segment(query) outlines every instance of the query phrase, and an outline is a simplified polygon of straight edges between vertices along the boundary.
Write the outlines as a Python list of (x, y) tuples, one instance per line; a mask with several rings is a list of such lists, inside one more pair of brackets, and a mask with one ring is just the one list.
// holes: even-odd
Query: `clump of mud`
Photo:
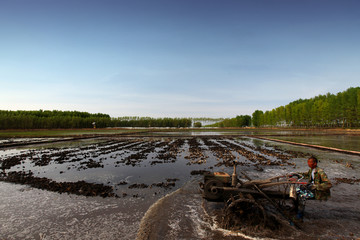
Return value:
[(62, 193), (68, 193), (86, 196), (93, 196), (110, 197), (114, 197), (115, 195), (111, 186), (107, 186), (102, 184), (88, 183), (84, 181), (72, 182), (57, 182), (44, 178), (34, 177), (32, 172), (10, 172), (5, 175), (1, 176), (1, 180), (14, 183), (21, 184), (25, 184), (35, 188), (57, 192)]
[(175, 187), (176, 183), (174, 183), (180, 179), (175, 178), (173, 179), (169, 178), (165, 180), (167, 181), (166, 182), (162, 182), (154, 183), (150, 185), (143, 183), (134, 183), (127, 187), (130, 189), (140, 189), (156, 187), (160, 187), (165, 189), (169, 189), (170, 188)]
[(148, 188), (149, 186), (148, 185), (143, 183), (142, 184), (138, 184), (136, 183), (131, 185), (128, 187), (129, 189), (140, 188), (138, 189), (144, 188)]
[(194, 170), (189, 174), (194, 175), (203, 175), (211, 173), (210, 171), (204, 170)]
[(360, 179), (356, 179), (342, 178), (335, 178), (336, 184), (342, 183), (353, 184), (359, 182), (360, 182)]

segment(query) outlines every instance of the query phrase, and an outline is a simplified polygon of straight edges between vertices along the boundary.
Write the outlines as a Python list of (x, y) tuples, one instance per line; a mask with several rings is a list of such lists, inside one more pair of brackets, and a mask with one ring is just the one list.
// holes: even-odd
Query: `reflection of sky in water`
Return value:
[[(190, 131), (188, 132), (157, 132), (149, 133), (149, 135), (163, 135), (198, 136), (204, 136), (237, 135), (241, 136), (244, 135), (267, 135), (267, 137), (272, 138), (289, 141), (323, 146), (328, 147), (332, 147), (347, 150), (360, 151), (360, 135), (328, 135), (324, 132), (319, 132), (287, 131), (228, 131), (221, 131), (217, 132), (205, 131)], [(292, 136), (285, 136), (290, 135)]]
[(54, 140), (57, 138), (7, 138), (5, 139), (0, 139), (0, 144), (16, 143), (21, 142), (40, 142), (52, 140)]
[(295, 136), (297, 137), (291, 136), (281, 136), (271, 137), (273, 138), (295, 142), (310, 144), (336, 148), (343, 149), (347, 150), (360, 151), (360, 136), (350, 135), (325, 135), (323, 136)]
[[(151, 152), (146, 154), (144, 159), (136, 160), (135, 166), (117, 162), (129, 157), (134, 153), (147, 148), (149, 143), (148, 140), (139, 138), (140, 142), (129, 142), (129, 144), (113, 152), (107, 153), (102, 153), (99, 147), (89, 150), (76, 148), (83, 144), (86, 146), (98, 146), (92, 141), (84, 141), (73, 143), (64, 143), (61, 148), (53, 148), (53, 145), (43, 145), (31, 150), (21, 149), (12, 149), (0, 151), (0, 160), (3, 158), (24, 154), (28, 151), (32, 151), (35, 157), (39, 157), (43, 154), (48, 154), (52, 152), (75, 151), (69, 160), (62, 164), (52, 161), (46, 166), (34, 166), (30, 159), (23, 158), (22, 164), (12, 167), (9, 171), (31, 170), (35, 176), (42, 177), (46, 177), (55, 181), (77, 181), (81, 180), (115, 186), (121, 190), (126, 189), (130, 184), (139, 183), (145, 183), (149, 185), (154, 183), (165, 182), (167, 178), (178, 178), (177, 186), (181, 185), (191, 178), (190, 172), (194, 170), (216, 170), (232, 172), (232, 169), (223, 166), (219, 167), (214, 167), (218, 162), (218, 158), (200, 138), (198, 141), (203, 152), (207, 156), (205, 164), (189, 164), (190, 160), (185, 158), (189, 153), (189, 146), (186, 137), (184, 145), (179, 148), (183, 151), (178, 153), (174, 162), (170, 162), (150, 164), (157, 159), (157, 155), (164, 147), (156, 148)], [(324, 168), (330, 167), (337, 176), (343, 174), (342, 170), (349, 171), (345, 168), (346, 162), (350, 161), (356, 165), (360, 163), (359, 159), (360, 157), (332, 152), (323, 151), (315, 149), (278, 143), (245, 137), (239, 137), (226, 140), (239, 145), (244, 144), (255, 147), (260, 147), (268, 149), (274, 149), (270, 146), (279, 146), (285, 150), (299, 151), (309, 154), (314, 154), (319, 157), (320, 163)], [(278, 171), (281, 175), (287, 171), (295, 171), (288, 166), (281, 168), (278, 166), (267, 166), (267, 170), (261, 174), (274, 174)], [(101, 168), (81, 168), (91, 159), (100, 163), (105, 167)], [(297, 168), (301, 171), (306, 170), (307, 166), (305, 161), (293, 159), (297, 164)], [(172, 142), (168, 139), (164, 138), (151, 138), (156, 144), (163, 142), (167, 143)], [(232, 150), (232, 154), (237, 157), (239, 156), (238, 160), (247, 163), (252, 163), (240, 155), (236, 152)], [(209, 140), (220, 146), (227, 147), (219, 142), (215, 138)], [(251, 164), (244, 167), (247, 171), (254, 171)], [(82, 158), (86, 153), (87, 157), (75, 162), (71, 162), (71, 159)], [(128, 185), (117, 186), (118, 183), (126, 180)], [(343, 164), (333, 162), (341, 160)], [(269, 159), (274, 157), (263, 155)], [(245, 149), (250, 150), (250, 149), (243, 145)], [(138, 151), (136, 147), (141, 147)], [(266, 141), (267, 146), (263, 145)]]

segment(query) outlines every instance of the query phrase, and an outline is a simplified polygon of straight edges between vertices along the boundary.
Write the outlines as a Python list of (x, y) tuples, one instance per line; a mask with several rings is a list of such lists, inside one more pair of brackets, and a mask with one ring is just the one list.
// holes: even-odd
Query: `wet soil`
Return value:
[[(143, 141), (139, 139), (111, 139), (95, 144), (73, 149), (60, 149), (52, 148), (36, 150), (30, 150), (14, 156), (3, 156), (0, 160), (0, 168), (2, 171), (0, 174), (0, 181), (15, 183), (20, 184), (25, 184), (35, 188), (44, 189), (61, 193), (66, 192), (70, 194), (74, 194), (87, 196), (120, 197), (113, 192), (113, 187), (100, 184), (88, 183), (84, 181), (68, 182), (59, 182), (43, 177), (35, 177), (34, 167), (44, 167), (55, 164), (67, 164), (67, 169), (57, 173), (64, 174), (68, 170), (76, 169), (78, 171), (84, 171), (88, 169), (104, 168), (104, 163), (109, 159), (117, 159), (114, 163), (115, 167), (119, 167), (122, 165), (139, 166), (142, 161), (146, 160), (149, 154), (154, 152), (156, 148), (163, 148), (157, 154), (155, 160), (151, 161), (151, 165), (173, 162), (176, 161), (176, 157), (184, 143), (184, 139), (179, 139), (171, 142), (167, 141), (158, 141), (150, 140)], [(149, 185), (142, 183), (129, 185), (129, 189), (139, 188), (158, 187), (166, 189), (170, 189), (175, 186), (176, 179), (167, 179), (163, 182), (157, 182)], [(26, 167), (22, 166), (20, 171), (8, 171), (29, 162), (34, 166), (25, 172)], [(118, 185), (126, 185), (127, 181), (121, 181)], [(122, 196), (128, 196), (123, 193)], [(131, 153), (124, 157), (127, 153)]]
[[(13, 183), (26, 184), (37, 188), (82, 195), (89, 196), (118, 197), (126, 194), (115, 194), (113, 186), (106, 186), (105, 182), (100, 189), (94, 187), (91, 191), (86, 189), (93, 184), (83, 181), (75, 181), (70, 188), (69, 183), (57, 182), (52, 179), (34, 175), (41, 175), (39, 169), (51, 166), (66, 165), (66, 169), (59, 170), (57, 174), (64, 174), (71, 170), (84, 171), (91, 169), (104, 168), (109, 160), (113, 160), (114, 167), (129, 166), (135, 167), (142, 165), (144, 161), (153, 166), (160, 164), (170, 164), (176, 162), (179, 156), (187, 149), (184, 157), (187, 161), (186, 165), (206, 165), (210, 155), (217, 157), (214, 166), (209, 166), (209, 170), (203, 169), (192, 170), (189, 175), (201, 175), (221, 166), (229, 167), (233, 166), (235, 159), (239, 165), (255, 167), (259, 171), (264, 171), (262, 166), (275, 165), (295, 165), (287, 160), (304, 155), (298, 152), (282, 152), (278, 149), (269, 149), (265, 147), (254, 146), (249, 144), (236, 142), (233, 138), (221, 138), (211, 139), (207, 137), (192, 137), (190, 138), (145, 139), (137, 138), (108, 138), (95, 144), (88, 145), (77, 148), (49, 148), (31, 149), (12, 156), (3, 155), (0, 159), (2, 174), (0, 180)], [(158, 187), (169, 189), (175, 186), (175, 182), (163, 181), (159, 182), (133, 183), (127, 189), (136, 189)], [(125, 185), (127, 181), (123, 181), (114, 186)]]
[[(296, 148), (285, 148), (282, 144), (277, 145), (270, 142), (256, 139), (237, 137), (207, 137), (197, 136), (176, 138), (131, 137), (125, 138), (109, 137), (100, 139), (96, 142), (73, 147), (54, 147), (47, 145), (37, 148), (8, 149), (0, 152), (0, 181), (26, 185), (31, 187), (59, 193), (65, 193), (93, 197), (139, 199), (149, 202), (153, 202), (174, 191), (193, 178), (201, 178), (206, 173), (214, 171), (226, 171), (231, 173), (234, 164), (246, 171), (256, 178), (262, 178), (306, 169), (305, 159), (314, 153)], [(253, 211), (246, 211), (252, 214), (244, 214), (237, 219), (229, 219), (226, 224), (222, 225), (222, 229), (235, 230), (243, 229), (243, 233), (250, 235), (256, 231), (262, 232), (259, 237), (274, 236), (271, 234), (284, 234), (284, 226), (288, 227), (277, 214), (269, 214), (264, 230), (258, 227), (263, 218), (260, 213)], [(331, 169), (340, 169), (341, 172), (329, 175), (335, 185), (340, 189), (347, 189), (347, 185), (358, 188), (359, 178), (349, 176), (344, 177), (343, 173), (348, 172), (355, 173), (359, 167), (357, 162), (335, 157), (325, 161)], [(220, 218), (224, 218), (225, 214), (221, 210), (212, 214), (220, 226)], [(239, 218), (242, 222), (248, 222), (248, 227), (239, 224)], [(201, 200), (201, 196), (197, 190), (197, 195)], [(184, 239), (193, 239), (190, 235)], [(270, 234), (263, 234), (269, 230)], [(232, 239), (243, 239), (235, 237)]]
[(34, 177), (32, 172), (16, 172), (12, 171), (1, 177), (1, 180), (8, 182), (20, 184), (24, 184), (36, 188), (60, 193), (66, 193), (79, 195), (90, 196), (113, 197), (117, 196), (113, 192), (113, 188), (109, 186), (106, 186), (102, 184), (88, 183), (84, 181), (70, 182), (57, 182), (44, 178)]

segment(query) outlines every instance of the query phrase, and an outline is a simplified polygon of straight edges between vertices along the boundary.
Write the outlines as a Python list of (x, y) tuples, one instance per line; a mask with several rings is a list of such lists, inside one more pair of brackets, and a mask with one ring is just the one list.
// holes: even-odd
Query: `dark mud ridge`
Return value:
[(207, 170), (194, 170), (189, 174), (194, 175), (201, 175), (210, 174), (211, 172)]
[(0, 180), (7, 182), (15, 183), (20, 184), (25, 184), (35, 188), (57, 192), (62, 193), (68, 193), (86, 196), (94, 196), (109, 197), (113, 197), (117, 196), (113, 193), (113, 188), (110, 186), (106, 186), (102, 184), (88, 183), (84, 181), (72, 182), (57, 182), (44, 178), (34, 177), (32, 172), (10, 172), (5, 176), (1, 176)]
[[(114, 193), (114, 190), (112, 186), (107, 186), (102, 184), (90, 183), (84, 181), (70, 182), (59, 182), (53, 181), (47, 178), (34, 177), (31, 171), (27, 172), (21, 171), (22, 172), (14, 171), (6, 173), (0, 173), (0, 181), (27, 185), (36, 188), (60, 193), (64, 193), (80, 195), (94, 197), (94, 196), (109, 197), (120, 197)], [(159, 187), (161, 188), (168, 189), (174, 188), (176, 184), (175, 182), (180, 180), (175, 178), (173, 179), (166, 179), (166, 182), (152, 183), (154, 184), (148, 185), (143, 183), (139, 184), (136, 183), (129, 186), (128, 189), (135, 189)], [(128, 184), (127, 182), (123, 181), (117, 185), (124, 185)], [(122, 196), (125, 197), (129, 194), (123, 193)], [(138, 197), (137, 195), (133, 195), (133, 197)]]
[(355, 184), (353, 183), (360, 182), (360, 179), (356, 179), (342, 178), (335, 178), (337, 184), (340, 183)]
[(176, 186), (175, 181), (177, 181), (178, 180), (171, 181), (167, 180), (169, 181), (165, 182), (154, 183), (150, 185), (142, 183), (140, 184), (136, 184), (138, 183), (133, 184), (128, 187), (130, 189), (138, 188), (139, 189), (148, 188), (157, 187), (161, 187), (165, 189), (168, 189)]

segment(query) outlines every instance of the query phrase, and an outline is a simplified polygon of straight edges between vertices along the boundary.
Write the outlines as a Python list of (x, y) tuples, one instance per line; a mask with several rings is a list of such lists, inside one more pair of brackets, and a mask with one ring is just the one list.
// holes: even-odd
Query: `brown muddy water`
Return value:
[[(0, 187), (0, 239), (247, 239), (360, 239), (360, 194), (359, 179), (360, 157), (356, 156), (267, 141), (244, 136), (238, 137), (222, 135), (204, 136), (198, 134), (194, 136), (171, 136), (106, 137), (98, 139), (0, 149), (1, 176)], [(325, 170), (333, 184), (332, 197), (327, 201), (307, 201), (304, 222), (300, 223), (300, 229), (292, 228), (285, 220), (277, 230), (244, 228), (236, 232), (220, 228), (217, 219), (223, 207), (223, 203), (210, 203), (202, 198), (198, 183), (203, 180), (201, 173), (205, 171), (223, 171), (231, 173), (233, 159), (239, 162), (238, 171), (244, 171), (253, 179), (267, 178), (293, 172), (303, 172), (307, 170), (306, 159), (311, 155), (316, 155), (320, 161), (319, 166)]]

